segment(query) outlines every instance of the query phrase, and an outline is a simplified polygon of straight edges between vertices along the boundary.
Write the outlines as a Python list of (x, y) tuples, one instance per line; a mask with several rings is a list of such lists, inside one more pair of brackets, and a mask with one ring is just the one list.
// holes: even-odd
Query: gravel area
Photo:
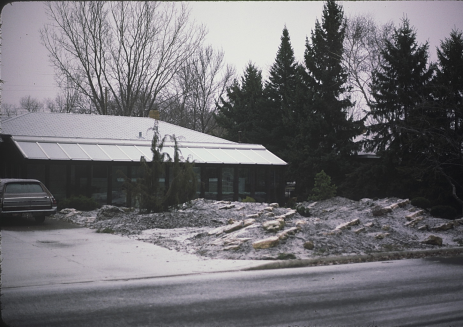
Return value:
[(81, 212), (71, 208), (60, 211), (51, 219), (60, 219), (93, 229), (101, 233), (112, 233), (165, 247), (169, 249), (217, 259), (260, 259), (264, 260), (287, 259), (309, 259), (331, 257), (377, 255), (383, 253), (402, 253), (432, 249), (463, 249), (463, 219), (449, 220), (431, 217), (428, 211), (414, 207), (405, 199), (390, 198), (384, 199), (365, 199), (355, 201), (340, 197), (336, 197), (325, 201), (297, 203), (297, 206), (306, 208), (311, 214), (303, 216), (292, 209), (280, 207), (276, 204), (260, 203), (229, 202), (198, 199), (184, 205), (177, 210), (162, 213), (140, 214), (136, 209), (105, 206), (95, 211)]

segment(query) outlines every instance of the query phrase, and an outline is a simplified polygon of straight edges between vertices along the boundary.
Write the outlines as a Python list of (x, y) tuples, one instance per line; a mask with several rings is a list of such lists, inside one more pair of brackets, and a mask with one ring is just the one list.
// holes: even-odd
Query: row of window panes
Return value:
[[(87, 165), (71, 165), (70, 182), (70, 189), (71, 195), (86, 195), (88, 191), (88, 173), (91, 177), (90, 186), (90, 191), (91, 197), (98, 201), (102, 205), (107, 203), (108, 179), (107, 165), (91, 165), (89, 169)], [(257, 174), (254, 187), (254, 197), (259, 202), (264, 202), (266, 197), (266, 177), (265, 170), (261, 169), (256, 169), (240, 168), (238, 178), (238, 199), (241, 200), (251, 195), (251, 187), (253, 174)], [(120, 206), (127, 205), (127, 196), (124, 186), (124, 181), (128, 174), (128, 167), (123, 165), (115, 165), (111, 167), (112, 185), (112, 204)], [(66, 199), (66, 166), (58, 164), (51, 164), (49, 177), (47, 186), (58, 200)], [(218, 199), (219, 175), (218, 177), (219, 169), (214, 167), (204, 167), (205, 178), (204, 183), (205, 199)], [(235, 169), (231, 167), (223, 167), (221, 176), (222, 182), (222, 199), (232, 201), (234, 197), (234, 175)], [(34, 178), (45, 182), (45, 164), (32, 164), (27, 167), (28, 178)], [(143, 171), (141, 166), (131, 166), (131, 179), (134, 181), (143, 176)], [(201, 187), (201, 167), (193, 167), (197, 177), (197, 197), (200, 197)], [(162, 186), (165, 182), (165, 177), (159, 178)]]

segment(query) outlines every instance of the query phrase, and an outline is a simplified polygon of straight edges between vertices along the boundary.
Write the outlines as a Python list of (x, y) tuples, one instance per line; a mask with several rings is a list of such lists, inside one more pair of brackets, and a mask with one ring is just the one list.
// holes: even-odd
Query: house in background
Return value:
[[(0, 145), (0, 178), (35, 178), (43, 182), (59, 201), (74, 195), (84, 195), (95, 199), (102, 204), (111, 204), (121, 206), (129, 206), (134, 204), (130, 196), (123, 188), (124, 175), (133, 180), (141, 176), (141, 156), (148, 161), (152, 160), (151, 144), (154, 133), (153, 128), (156, 123), (160, 136), (171, 135), (176, 137), (183, 159), (189, 158), (193, 162), (198, 179), (197, 197), (209, 199), (237, 201), (249, 196), (260, 202), (284, 202), (284, 190), (283, 169), (288, 164), (260, 145), (237, 143), (181, 127), (151, 118), (112, 116), (47, 113), (29, 113), (8, 119), (1, 122)], [(173, 142), (165, 142), (163, 150), (173, 158), (174, 148)], [(168, 170), (160, 181), (168, 185), (171, 178)]]

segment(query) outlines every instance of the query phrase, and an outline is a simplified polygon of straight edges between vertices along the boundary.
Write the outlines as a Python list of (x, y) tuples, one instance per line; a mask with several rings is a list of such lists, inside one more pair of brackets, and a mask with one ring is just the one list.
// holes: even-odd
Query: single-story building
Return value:
[[(74, 195), (83, 195), (94, 198), (102, 204), (129, 206), (134, 204), (130, 196), (123, 187), (124, 176), (134, 180), (141, 177), (141, 156), (150, 161), (152, 157), (151, 144), (154, 133), (153, 128), (156, 123), (160, 136), (175, 135), (183, 158), (194, 162), (194, 168), (198, 178), (197, 197), (209, 199), (237, 201), (249, 196), (260, 202), (284, 202), (284, 190), (283, 169), (287, 164), (261, 145), (237, 143), (181, 127), (151, 118), (53, 113), (28, 113), (2, 121), (0, 133), (0, 177), (34, 178), (43, 182), (59, 201)], [(165, 142), (164, 151), (173, 157), (174, 147), (173, 142)], [(169, 185), (169, 172), (160, 181)]]

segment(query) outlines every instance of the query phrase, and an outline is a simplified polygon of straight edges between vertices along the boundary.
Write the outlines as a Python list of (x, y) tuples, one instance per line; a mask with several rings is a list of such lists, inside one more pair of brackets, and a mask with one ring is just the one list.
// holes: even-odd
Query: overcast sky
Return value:
[[(320, 20), (324, 3), (320, 1), (279, 1), (275, 2), (257, 1), (219, 1), (215, 2), (189, 2), (191, 9), (191, 17), (199, 23), (205, 24), (208, 29), (207, 43), (224, 51), (227, 63), (234, 65), (240, 77), (246, 65), (250, 61), (263, 70), (265, 76), (275, 59), (283, 29), (286, 24), (297, 60), (302, 60), (306, 37), (310, 37), (316, 18)], [(1, 77), (4, 81), (2, 89), (2, 102), (17, 105), (21, 97), (29, 95), (41, 101), (47, 98), (54, 99), (58, 92), (54, 82), (54, 72), (48, 60), (46, 49), (40, 43), (39, 30), (47, 21), (42, 2), (15, 2), (5, 6), (1, 14), (2, 24)], [(369, 14), (379, 23), (393, 22), (398, 26), (405, 15), (416, 30), (419, 44), (429, 41), (431, 60), (436, 61), (436, 47), (440, 45), (440, 41), (449, 36), (453, 28), (463, 31), (463, 1), (353, 1), (339, 3), (343, 6), (346, 17), (361, 14)]]

